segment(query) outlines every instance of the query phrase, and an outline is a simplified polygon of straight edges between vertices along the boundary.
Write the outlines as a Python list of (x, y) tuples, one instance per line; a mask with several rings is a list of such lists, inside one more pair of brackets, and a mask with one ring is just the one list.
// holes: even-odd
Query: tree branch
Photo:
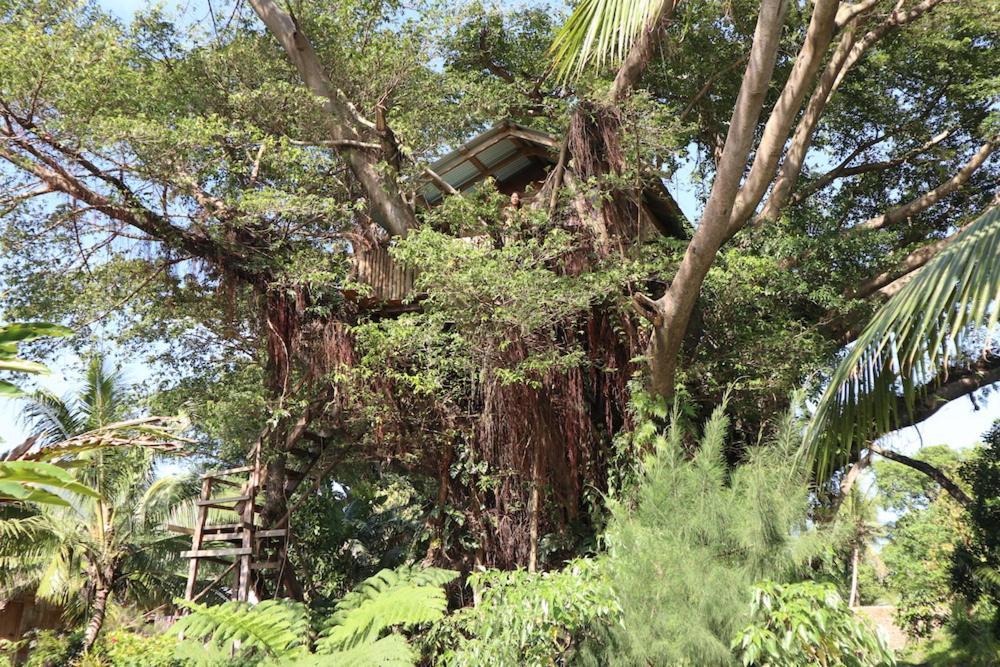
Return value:
[(972, 176), (987, 160), (997, 148), (997, 138), (993, 137), (982, 146), (973, 156), (954, 176), (933, 189), (892, 210), (849, 228), (848, 232), (877, 230), (901, 222), (930, 207), (946, 196), (954, 192), (964, 185)]
[[(250, 4), (270, 32), (281, 44), (306, 85), (313, 93), (323, 99), (323, 106), (328, 115), (330, 133), (333, 141), (363, 141), (362, 129), (378, 134), (375, 125), (363, 119), (341, 90), (334, 88), (310, 42), (293, 17), (284, 11), (272, 0), (250, 0)], [(393, 174), (379, 168), (379, 161), (367, 150), (344, 145), (348, 165), (365, 192), (371, 211), (372, 219), (390, 234), (402, 236), (417, 225), (414, 211), (403, 198)]]
[(670, 397), (673, 392), (677, 359), (690, 317), (699, 296), (703, 281), (729, 231), (729, 223), (740, 182), (744, 172), (767, 89), (773, 73), (787, 3), (783, 0), (762, 0), (757, 20), (750, 57), (733, 111), (725, 144), (708, 201), (697, 229), (685, 252), (677, 272), (666, 293), (655, 302), (660, 324), (654, 324), (647, 353), (651, 369), (652, 389), (655, 394)]
[(789, 205), (796, 205), (838, 179), (887, 169), (902, 165), (912, 159), (927, 152), (953, 134), (955, 128), (951, 128), (936, 135), (920, 146), (892, 159), (849, 166), (853, 159), (865, 150), (884, 141), (892, 136), (892, 132), (882, 135), (876, 140), (863, 143), (837, 166), (810, 183), (801, 189), (796, 191), (789, 201)]
[(973, 501), (971, 497), (938, 468), (924, 461), (912, 458), (891, 450), (885, 449), (873, 443), (868, 445), (869, 451), (885, 458), (910, 467), (928, 476), (941, 486), (949, 495), (965, 508), (971, 507)]
[(729, 223), (729, 235), (733, 235), (746, 223), (759, 203), (773, 178), (790, 131), (808, 89), (811, 85), (832, 40), (836, 15), (840, 0), (816, 0), (806, 34), (789, 76), (778, 99), (769, 115), (749, 173), (735, 200)]
[(780, 171), (767, 201), (755, 224), (777, 219), (787, 204), (800, 175), (804, 161), (820, 119), (828, 103), (851, 69), (871, 47), (891, 32), (916, 20), (943, 2), (950, 2), (954, 0), (924, 0), (906, 12), (898, 5), (888, 18), (858, 40), (854, 31), (858, 22), (876, 3), (861, 2), (852, 9), (850, 18), (846, 20), (841, 38), (816, 87), (797, 126)]

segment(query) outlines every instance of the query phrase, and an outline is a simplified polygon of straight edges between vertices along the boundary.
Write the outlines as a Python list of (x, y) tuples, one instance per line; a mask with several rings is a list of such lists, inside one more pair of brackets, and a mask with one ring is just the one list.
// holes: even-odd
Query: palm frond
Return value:
[(21, 415), (21, 419), (38, 438), (39, 443), (43, 446), (70, 438), (79, 433), (84, 427), (81, 417), (72, 406), (70, 402), (49, 391), (42, 390), (32, 393), (26, 400)]
[(992, 208), (964, 229), (956, 239), (918, 272), (872, 319), (833, 374), (816, 410), (806, 437), (809, 455), (822, 476), (829, 473), (875, 437), (898, 428), (902, 415), (911, 416), (917, 400), (935, 388), (934, 378), (956, 358), (970, 358), (977, 348), (984, 353), (990, 349), (990, 336), (1000, 314), (1000, 207)]
[(125, 411), (125, 401), (128, 392), (120, 369), (108, 370), (105, 357), (101, 354), (96, 354), (91, 359), (85, 377), (84, 387), (79, 396), (80, 413), (86, 415), (88, 429), (96, 429), (121, 419)]
[(559, 80), (564, 81), (578, 75), (591, 63), (599, 67), (623, 60), (642, 31), (653, 27), (672, 0), (581, 0), (557, 34), (549, 52)]

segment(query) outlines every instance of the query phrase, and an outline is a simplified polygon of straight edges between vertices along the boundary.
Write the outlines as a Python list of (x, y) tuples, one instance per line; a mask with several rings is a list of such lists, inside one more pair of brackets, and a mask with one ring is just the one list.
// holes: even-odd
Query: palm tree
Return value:
[(851, 574), (848, 601), (848, 605), (853, 608), (859, 605), (859, 572), (861, 563), (865, 560), (868, 548), (872, 541), (880, 535), (881, 528), (877, 520), (876, 504), (872, 498), (868, 497), (855, 485), (851, 489), (840, 509), (839, 519), (844, 521), (849, 534), (848, 543), (851, 549)]
[(966, 361), (978, 355), (984, 360), (992, 362), (998, 358), (990, 338), (1000, 317), (1000, 206), (994, 206), (956, 235), (950, 243), (876, 313), (833, 374), (812, 419), (805, 442), (821, 476), (844, 463), (879, 436), (914, 421), (918, 401), (931, 395), (957, 368), (956, 360)]
[[(168, 602), (184, 581), (179, 569), (180, 537), (167, 534), (162, 527), (167, 519), (194, 495), (194, 485), (184, 478), (156, 478), (154, 453), (145, 447), (106, 447), (80, 452), (70, 464), (78, 482), (88, 487), (90, 493), (63, 493), (66, 506), (33, 503), (0, 505), (0, 595), (33, 588), (37, 596), (78, 612), (89, 610), (83, 648), (88, 651), (100, 633), (109, 603), (115, 598), (147, 607)], [(89, 365), (83, 388), (77, 396), (63, 399), (45, 391), (32, 395), (25, 413), (43, 444), (54, 444), (109, 425), (127, 416), (127, 391), (118, 372), (107, 372), (103, 359), (98, 356)]]
[(557, 34), (550, 51), (554, 67), (560, 79), (564, 80), (581, 73), (589, 63), (600, 67), (610, 63), (623, 61), (642, 34), (654, 30), (665, 14), (677, 4), (677, 0), (583, 0), (575, 6), (574, 10)]

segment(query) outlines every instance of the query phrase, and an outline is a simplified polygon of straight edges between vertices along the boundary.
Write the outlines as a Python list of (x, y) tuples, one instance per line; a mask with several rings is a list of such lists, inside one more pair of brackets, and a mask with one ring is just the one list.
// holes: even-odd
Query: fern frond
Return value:
[(239, 641), (242, 649), (257, 652), (270, 657), (295, 657), (307, 651), (306, 643), (310, 635), (309, 612), (303, 604), (286, 600), (267, 600), (255, 606), (233, 601), (219, 605), (209, 606), (177, 599), (176, 603), (191, 610), (191, 614), (180, 619), (172, 628), (172, 632), (223, 646), (233, 641)]
[(365, 644), (348, 650), (319, 655), (313, 655), (291, 662), (281, 662), (284, 667), (371, 667), (375, 665), (382, 667), (412, 667), (419, 657), (402, 635), (393, 634), (370, 644)]
[(343, 597), (336, 606), (335, 611), (340, 612), (351, 610), (387, 591), (397, 587), (410, 586), (415, 587), (442, 586), (455, 579), (459, 575), (456, 571), (438, 568), (424, 568), (409, 566), (403, 566), (394, 570), (390, 569), (384, 569), (364, 581)]
[(406, 628), (438, 620), (444, 616), (447, 608), (447, 601), (443, 590), (438, 586), (400, 586), (381, 593), (366, 601), (356, 608), (335, 613), (317, 643), (317, 652), (324, 653), (346, 650), (375, 641), (384, 629), (398, 626)]

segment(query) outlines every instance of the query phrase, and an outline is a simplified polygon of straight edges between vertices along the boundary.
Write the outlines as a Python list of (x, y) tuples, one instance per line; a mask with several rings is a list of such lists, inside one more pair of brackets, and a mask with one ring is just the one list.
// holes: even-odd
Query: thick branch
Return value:
[(729, 223), (731, 235), (744, 225), (758, 205), (774, 175), (790, 130), (807, 91), (811, 86), (832, 39), (835, 19), (840, 0), (816, 0), (803, 43), (784, 87), (768, 118), (749, 173), (736, 199)]
[(687, 248), (676, 275), (666, 293), (654, 303), (660, 316), (654, 325), (647, 353), (650, 361), (653, 391), (662, 396), (670, 396), (673, 392), (677, 356), (703, 281), (721, 245), (728, 236), (729, 222), (740, 181), (744, 171), (765, 96), (773, 71), (787, 3), (782, 0), (762, 0), (749, 60), (732, 116), (723, 152), (709, 198), (696, 233)]
[(874, 4), (859, 2), (846, 25), (837, 47), (822, 75), (797, 126), (780, 171), (769, 198), (757, 220), (757, 224), (776, 219), (787, 204), (799, 177), (816, 129), (828, 103), (850, 70), (871, 47), (892, 31), (916, 20), (946, 0), (924, 0), (906, 12), (898, 6), (887, 19), (866, 34), (860, 40), (856, 39), (855, 28), (858, 22)]
[(972, 176), (987, 160), (997, 148), (997, 139), (993, 138), (982, 146), (973, 156), (955, 175), (935, 188), (894, 209), (852, 227), (849, 231), (877, 230), (904, 221), (914, 215), (932, 206), (946, 196), (954, 192), (964, 185)]
[(941, 486), (949, 495), (965, 508), (971, 507), (973, 501), (961, 488), (938, 468), (924, 461), (918, 460), (890, 450), (885, 449), (875, 444), (869, 444), (868, 449), (872, 452), (888, 459), (910, 467), (928, 476)]
[[(362, 130), (376, 131), (375, 126), (361, 117), (340, 91), (334, 88), (309, 41), (292, 16), (284, 11), (272, 0), (250, 0), (250, 4), (268, 29), (283, 47), (308, 88), (323, 100), (324, 109), (328, 113), (331, 138), (334, 142), (350, 142), (363, 141)], [(414, 211), (404, 200), (393, 175), (379, 168), (379, 163), (369, 150), (341, 143), (351, 170), (364, 190), (368, 200), (373, 220), (391, 234), (403, 236), (417, 224)]]
[(242, 264), (243, 257), (206, 236), (174, 225), (167, 218), (156, 213), (144, 206), (139, 198), (119, 179), (112, 178), (118, 185), (118, 194), (125, 202), (119, 203), (89, 187), (80, 179), (56, 161), (32, 146), (25, 139), (18, 137), (7, 137), (26, 154), (20, 154), (7, 148), (0, 141), (0, 157), (21, 170), (31, 174), (41, 180), (48, 188), (82, 202), (111, 219), (128, 224), (157, 239), (169, 247), (197, 257), (226, 263), (226, 269), (247, 280), (258, 279), (258, 275), (247, 270)]

